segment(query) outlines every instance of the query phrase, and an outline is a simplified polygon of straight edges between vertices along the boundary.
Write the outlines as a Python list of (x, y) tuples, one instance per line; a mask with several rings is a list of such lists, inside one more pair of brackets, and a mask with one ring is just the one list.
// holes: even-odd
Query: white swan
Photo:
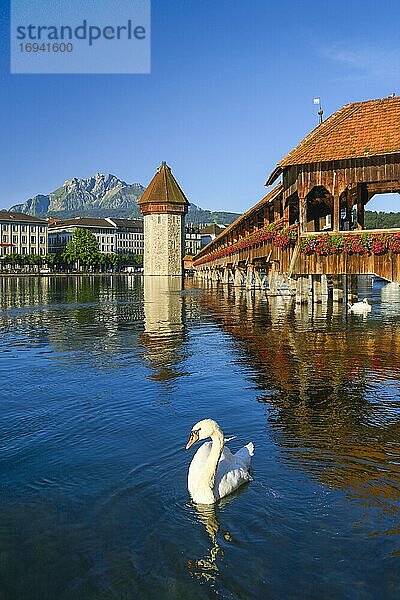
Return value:
[(206, 442), (198, 449), (190, 465), (188, 475), (188, 490), (194, 502), (198, 504), (212, 504), (231, 493), (245, 483), (252, 480), (249, 470), (251, 458), (254, 453), (254, 446), (252, 442), (249, 443), (234, 454), (224, 445), (226, 440), (222, 431), (216, 422), (211, 419), (206, 419), (194, 424), (186, 448), (187, 449), (199, 440), (211, 438), (212, 442)]
[(371, 306), (368, 302), (368, 298), (364, 298), (363, 301), (354, 303), (355, 304), (348, 304), (348, 308), (349, 312), (360, 313), (364, 313), (371, 312)]

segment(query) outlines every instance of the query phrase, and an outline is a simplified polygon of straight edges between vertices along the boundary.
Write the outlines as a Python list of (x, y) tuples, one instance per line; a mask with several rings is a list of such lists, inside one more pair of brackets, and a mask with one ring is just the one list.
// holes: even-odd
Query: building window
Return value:
[(7, 235), (3, 235), (3, 243), (7, 243), (8, 241), (8, 237)]
[(27, 248), (26, 247), (22, 247), (22, 254), (27, 254)]
[(31, 236), (31, 244), (36, 244), (36, 238), (35, 236)]
[(12, 228), (14, 232), (15, 231), (18, 231), (18, 225), (16, 225), (14, 224)]
[(43, 244), (45, 243), (44, 237), (42, 235), (40, 238), (40, 243)]
[(14, 235), (13, 236), (13, 243), (16, 244), (18, 243), (18, 236)]
[(26, 235), (23, 235), (21, 238), (21, 242), (24, 243), (28, 242), (27, 241)]

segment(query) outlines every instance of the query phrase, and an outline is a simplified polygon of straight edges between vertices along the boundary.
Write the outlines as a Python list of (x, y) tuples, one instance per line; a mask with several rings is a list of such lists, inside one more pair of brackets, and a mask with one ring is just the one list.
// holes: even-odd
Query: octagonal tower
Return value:
[(187, 199), (173, 175), (169, 166), (163, 161), (138, 203), (144, 218), (144, 276), (183, 276), (183, 266), (182, 261), (184, 253), (185, 217), (189, 204)]

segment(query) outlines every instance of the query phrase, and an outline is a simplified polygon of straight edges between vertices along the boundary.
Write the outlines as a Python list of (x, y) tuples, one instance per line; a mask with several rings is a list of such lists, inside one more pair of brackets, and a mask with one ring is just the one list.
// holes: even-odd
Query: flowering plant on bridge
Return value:
[(284, 222), (281, 220), (263, 227), (230, 245), (210, 253), (200, 259), (195, 261), (197, 265), (229, 256), (241, 250), (244, 250), (262, 244), (270, 242), (277, 247), (283, 250), (288, 248), (292, 241), (296, 240), (298, 236), (298, 229), (297, 225), (285, 226)]
[(354, 234), (341, 234), (341, 233), (330, 235), (326, 233), (308, 236), (301, 239), (300, 246), (301, 253), (309, 255), (315, 254), (323, 256), (337, 254), (344, 252), (348, 254), (371, 255), (381, 255), (391, 251), (395, 253), (400, 253), (400, 233), (366, 233)]

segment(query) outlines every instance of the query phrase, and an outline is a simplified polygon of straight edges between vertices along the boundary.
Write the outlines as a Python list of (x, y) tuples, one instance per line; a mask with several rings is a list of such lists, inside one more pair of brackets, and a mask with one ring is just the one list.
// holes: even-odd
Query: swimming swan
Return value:
[(348, 308), (349, 312), (360, 313), (364, 313), (371, 312), (371, 306), (368, 302), (368, 298), (364, 298), (363, 301), (354, 303), (355, 304), (348, 304)]
[(189, 448), (196, 442), (210, 437), (212, 441), (204, 443), (197, 451), (193, 458), (188, 471), (188, 490), (194, 502), (198, 504), (213, 504), (234, 491), (247, 482), (252, 480), (249, 470), (251, 458), (254, 453), (254, 444), (250, 442), (234, 454), (225, 445), (226, 440), (222, 431), (216, 422), (211, 419), (206, 419), (194, 424), (185, 449)]

